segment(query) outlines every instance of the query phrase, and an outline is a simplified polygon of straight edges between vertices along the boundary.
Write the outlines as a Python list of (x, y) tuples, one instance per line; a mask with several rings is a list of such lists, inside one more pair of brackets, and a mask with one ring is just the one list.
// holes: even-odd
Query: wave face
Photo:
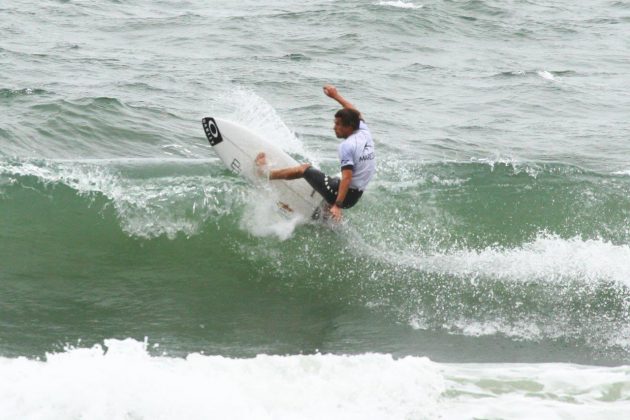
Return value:
[[(252, 387), (235, 393), (235, 401), (257, 401), (247, 408), (217, 400), (227, 417), (282, 418), (336, 417), (453, 418), (515, 418), (531, 398), (544, 399), (537, 417), (614, 417), (627, 401), (624, 366), (630, 364), (630, 156), (628, 120), (628, 5), (620, 1), (555, 2), (449, 1), (254, 2), (153, 1), (117, 2), (26, 1), (0, 9), (0, 368), (15, 380), (0, 382), (0, 411), (16, 418), (157, 418), (184, 408), (172, 387), (180, 383), (194, 408), (199, 389), (234, 390), (256, 371)], [(324, 83), (333, 83), (360, 108), (375, 138), (379, 172), (358, 205), (344, 214), (345, 223), (333, 226), (286, 219), (276, 211), (266, 189), (252, 187), (224, 167), (204, 138), (200, 120), (207, 115), (233, 120), (261, 134), (300, 161), (308, 161), (332, 174), (339, 171), (333, 125), (336, 106), (320, 92)], [(107, 376), (111, 372), (133, 372), (162, 384), (134, 403), (114, 389), (138, 395), (141, 385)], [(100, 388), (59, 391), (57, 372), (69, 371), (72, 384), (105, 376)], [(320, 412), (287, 389), (313, 382), (312, 399), (322, 401)], [(192, 372), (197, 370), (219, 377), (212, 385)], [(271, 399), (280, 394), (297, 398), (297, 405)], [(46, 393), (42, 414), (30, 403)], [(199, 379), (199, 388), (183, 379), (190, 374)], [(356, 384), (357, 372), (365, 372), (368, 379)], [(379, 395), (372, 383), (384, 385)]]
[[(628, 237), (629, 179), (623, 175), (601, 175), (562, 165), (522, 166), (507, 162), (417, 164), (401, 161), (384, 170), (356, 212), (347, 212), (347, 224), (330, 229), (320, 225), (297, 225), (279, 215), (264, 194), (226, 172), (216, 160), (162, 159), (67, 161), (12, 159), (1, 165), (2, 229), (7, 257), (2, 270), (22, 287), (47, 289), (33, 298), (54, 314), (56, 305), (42, 303), (67, 299), (66, 288), (72, 285), (72, 299), (65, 310), (82, 312), (85, 299), (95, 319), (111, 317), (112, 324), (123, 323), (125, 332), (135, 330), (136, 312), (166, 320), (164, 325), (143, 325), (145, 335), (170, 337), (175, 344), (186, 341), (173, 327), (183, 319), (202, 333), (209, 318), (241, 319), (235, 328), (253, 329), (246, 344), (233, 342), (238, 337), (227, 337), (217, 348), (237, 346), (236, 355), (253, 355), (262, 349), (269, 352), (347, 350), (354, 352), (384, 350), (403, 355), (429, 355), (437, 360), (486, 361), (485, 355), (450, 353), (440, 346), (430, 350), (418, 341), (437, 333), (448, 346), (453, 339), (480, 343), (482, 348), (503, 341), (508, 349), (491, 357), (510, 360), (516, 347), (531, 346), (526, 357), (607, 362), (627, 359), (630, 349), (628, 340), (630, 259)], [(295, 327), (283, 332), (278, 343), (267, 332), (277, 320), (265, 311), (287, 310), (285, 300), (322, 336), (312, 343)], [(62, 328), (66, 342), (97, 336), (89, 323), (72, 321)], [(211, 339), (197, 336), (171, 350), (202, 349)], [(342, 337), (332, 335), (338, 317), (351, 317)], [(97, 303), (104, 299), (123, 311), (119, 315)], [(234, 300), (247, 302), (257, 309), (225, 306)], [(139, 295), (115, 296), (120, 287), (135, 290)], [(199, 312), (187, 312), (190, 301), (198, 302)], [(359, 337), (363, 328), (372, 331), (373, 337)], [(264, 319), (262, 332), (255, 329), (261, 315)], [(178, 308), (169, 307), (175, 292)], [(348, 336), (356, 336), (357, 342), (347, 345)], [(211, 302), (226, 299), (215, 308)], [(291, 319), (280, 322), (288, 329)]]

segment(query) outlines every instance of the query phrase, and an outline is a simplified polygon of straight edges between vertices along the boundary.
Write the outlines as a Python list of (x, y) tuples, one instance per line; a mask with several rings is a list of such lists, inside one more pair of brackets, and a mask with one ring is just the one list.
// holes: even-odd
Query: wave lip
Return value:
[[(132, 169), (116, 166), (116, 161), (66, 161), (34, 160), (0, 161), (0, 175), (5, 175), (7, 186), (22, 182), (29, 184), (28, 177), (35, 177), (37, 190), (51, 186), (64, 185), (75, 191), (77, 196), (91, 200), (102, 197), (113, 206), (123, 231), (134, 237), (150, 239), (163, 235), (172, 240), (181, 233), (187, 236), (198, 234), (201, 230), (205, 221), (213, 215), (222, 214), (227, 211), (222, 204), (238, 186), (233, 186), (223, 180), (208, 177), (203, 165), (205, 161), (200, 161), (196, 171), (192, 165), (196, 160), (179, 160), (171, 161), (176, 167), (170, 168), (164, 165), (165, 160), (158, 160), (157, 164), (149, 165), (155, 161), (141, 159), (136, 162), (138, 168)], [(152, 175), (151, 171), (163, 171)], [(131, 164), (124, 160), (120, 163)]]
[(472, 250), (455, 251), (447, 254), (422, 257), (422, 264), (440, 272), (460, 276), (483, 276), (521, 281), (542, 280), (552, 282), (563, 279), (580, 279), (587, 282), (592, 282), (601, 280), (610, 281), (630, 287), (630, 245), (616, 245), (600, 239), (583, 240), (577, 237), (566, 240), (555, 235), (541, 234), (534, 241), (513, 249), (490, 247), (480, 251)]
[(388, 264), (395, 260), (394, 268), (399, 274), (397, 279), (386, 282), (393, 292), (380, 285), (374, 285), (378, 292), (390, 297), (400, 320), (416, 330), (432, 330), (473, 337), (500, 336), (519, 341), (555, 342), (579, 347), (595, 359), (614, 358), (625, 361), (630, 350), (627, 327), (630, 311), (628, 296), (630, 289), (630, 245), (617, 244), (600, 239), (564, 238), (542, 232), (535, 240), (516, 247), (491, 246), (481, 249), (459, 249), (444, 251), (421, 252), (410, 250), (404, 252), (370, 251), (370, 255)]

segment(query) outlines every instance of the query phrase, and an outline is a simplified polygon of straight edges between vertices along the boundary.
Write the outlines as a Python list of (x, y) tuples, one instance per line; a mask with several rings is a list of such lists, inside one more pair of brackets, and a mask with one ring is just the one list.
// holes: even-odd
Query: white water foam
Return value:
[(389, 355), (369, 354), (358, 356), (315, 355), (311, 356), (272, 356), (260, 355), (252, 359), (240, 359), (192, 354), (184, 359), (165, 357), (151, 357), (147, 351), (147, 344), (128, 339), (123, 341), (105, 340), (106, 350), (99, 346), (86, 349), (70, 349), (63, 353), (47, 355), (46, 361), (0, 358), (0, 411), (5, 419), (62, 419), (73, 418), (98, 419), (197, 419), (220, 418), (243, 419), (382, 419), (429, 418), (436, 416), (437, 400), (443, 389), (442, 378), (435, 365), (427, 359), (410, 357), (395, 360)]
[[(391, 264), (394, 260), (398, 266), (411, 268), (426, 273), (444, 274), (461, 278), (463, 282), (474, 284), (481, 279), (495, 279), (505, 283), (538, 281), (557, 285), (574, 284), (586, 294), (600, 285), (614, 283), (621, 288), (630, 287), (630, 246), (614, 244), (601, 239), (584, 240), (578, 237), (563, 239), (556, 235), (541, 233), (535, 240), (514, 248), (490, 247), (480, 250), (463, 249), (439, 253), (405, 252), (371, 248), (370, 256)], [(504, 335), (513, 339), (535, 340), (545, 338), (560, 338), (582, 333), (568, 330), (563, 319), (548, 324), (542, 323), (536, 318), (515, 320), (496, 318), (485, 321), (466, 318), (449, 320), (442, 327), (451, 333), (472, 336)], [(627, 331), (621, 331), (614, 325), (604, 320), (594, 336), (581, 336), (596, 346), (628, 348)], [(406, 316), (408, 324), (415, 329), (428, 329), (436, 326), (419, 310)], [(593, 320), (591, 326), (600, 321)]]
[(433, 254), (418, 254), (399, 252), (393, 254), (384, 250), (372, 251), (373, 256), (405, 266), (410, 266), (426, 272), (435, 272), (469, 278), (485, 277), (513, 281), (529, 281), (534, 280), (552, 282), (567, 280), (577, 280), (587, 283), (602, 281), (613, 281), (621, 285), (630, 286), (630, 245), (617, 245), (601, 239), (592, 239), (584, 240), (578, 237), (564, 239), (556, 235), (540, 233), (535, 240), (515, 248), (490, 247), (480, 250), (465, 249)]
[(542, 71), (537, 71), (537, 74), (544, 79), (551, 81), (555, 81), (556, 79), (554, 75), (548, 71), (544, 70), (540, 70)]
[(278, 209), (277, 200), (273, 195), (273, 190), (265, 190), (257, 189), (251, 191), (245, 206), (245, 210), (240, 222), (240, 227), (255, 236), (260, 237), (275, 237), (282, 241), (290, 239), (297, 226), (309, 222), (299, 215), (285, 215)]
[(124, 232), (131, 236), (150, 239), (163, 235), (173, 240), (179, 234), (191, 236), (199, 233), (206, 221), (214, 216), (229, 214), (236, 205), (245, 205), (240, 222), (241, 228), (258, 237), (275, 237), (283, 241), (291, 237), (297, 226), (309, 222), (301, 217), (283, 215), (278, 209), (271, 191), (256, 187), (251, 188), (207, 176), (180, 175), (145, 178), (130, 177), (120, 172), (119, 166), (135, 167), (160, 166), (166, 163), (189, 168), (191, 164), (206, 165), (207, 161), (180, 159), (169, 160), (159, 159), (126, 159), (116, 160), (101, 160), (54, 161), (42, 160), (0, 161), (0, 174), (9, 175), (0, 179), (0, 186), (16, 184), (15, 176), (33, 176), (46, 185), (63, 184), (77, 191), (78, 195), (94, 198), (96, 194), (101, 194), (110, 200)]
[[(630, 245), (616, 245), (601, 239), (582, 240), (578, 237), (563, 239), (555, 235), (542, 234), (532, 242), (515, 249), (487, 248), (481, 251), (461, 251), (449, 255), (447, 265), (443, 271), (462, 276), (486, 275), (494, 277), (523, 281), (535, 279), (553, 282), (559, 280), (578, 279), (584, 282), (613, 281), (630, 287)], [(439, 266), (445, 262), (440, 256), (433, 259), (434, 266)]]
[[(478, 321), (465, 318), (461, 318), (444, 324), (443, 323), (442, 328), (452, 335), (462, 335), (472, 337), (476, 337), (500, 335), (504, 336), (516, 341), (533, 341), (547, 339), (557, 339), (566, 336), (567, 332), (560, 326), (552, 324), (542, 325), (539, 322), (526, 320), (510, 320), (496, 319), (489, 321)], [(408, 323), (414, 330), (429, 330), (435, 328), (422, 312), (412, 316), (408, 319)], [(602, 333), (603, 340), (607, 346), (620, 346), (627, 349), (626, 343), (620, 339), (620, 334), (616, 332), (612, 333)]]
[(303, 144), (286, 125), (271, 104), (255, 93), (245, 88), (238, 88), (225, 95), (225, 100), (229, 102), (235, 109), (229, 117), (236, 122), (244, 125), (260, 135), (267, 140), (278, 146), (287, 153), (298, 155), (305, 158), (310, 162), (314, 162), (313, 157), (308, 154)]
[(444, 365), (443, 370), (449, 403), (443, 405), (442, 417), (448, 419), (493, 418), (526, 419), (608, 419), (625, 418), (630, 409), (630, 367), (600, 367), (563, 364), (460, 364), (458, 365)]
[[(271, 104), (252, 91), (244, 88), (238, 88), (228, 93), (225, 100), (235, 107), (230, 119), (246, 126), (286, 152), (312, 163), (317, 164), (317, 159), (308, 153), (303, 144), (286, 125)], [(276, 204), (277, 200), (272, 200), (273, 191), (258, 188), (249, 190), (249, 196), (245, 203), (245, 210), (240, 222), (241, 228), (258, 237), (275, 237), (281, 240), (285, 240), (291, 237), (296, 227), (308, 221), (298, 216), (286, 216), (280, 213)]]
[(381, 6), (386, 6), (398, 8), (409, 9), (419, 9), (423, 7), (422, 5), (415, 5), (415, 4), (411, 2), (407, 2), (400, 0), (396, 0), (398, 1), (381, 1), (377, 4)]
[[(469, 162), (484, 164), (489, 166), (491, 171), (494, 171), (496, 167), (504, 166), (512, 169), (513, 173), (516, 175), (521, 173), (525, 173), (535, 179), (542, 172), (542, 168), (531, 162), (522, 162), (513, 157), (505, 157), (497, 155), (493, 158), (471, 158)], [(452, 163), (458, 163), (457, 161)]]
[(512, 321), (496, 320), (484, 322), (477, 322), (465, 319), (461, 319), (454, 322), (450, 332), (476, 337), (501, 334), (514, 339), (535, 340), (543, 336), (547, 337), (555, 338), (561, 334), (552, 326), (549, 326), (543, 333), (538, 326), (532, 323), (524, 321)]
[(148, 342), (128, 340), (105, 340), (104, 346), (97, 345), (91, 348), (68, 348), (62, 353), (48, 354), (44, 360), (31, 360), (24, 358), (0, 358), (0, 412), (4, 419), (40, 419), (51, 420), (72, 418), (99, 419), (196, 419), (219, 418), (242, 419), (380, 419), (558, 418), (622, 418), (630, 407), (630, 367), (598, 367), (561, 364), (439, 364), (422, 357), (393, 358), (388, 354), (259, 356), (247, 359), (237, 359), (193, 353), (184, 358), (150, 355), (147, 350)]

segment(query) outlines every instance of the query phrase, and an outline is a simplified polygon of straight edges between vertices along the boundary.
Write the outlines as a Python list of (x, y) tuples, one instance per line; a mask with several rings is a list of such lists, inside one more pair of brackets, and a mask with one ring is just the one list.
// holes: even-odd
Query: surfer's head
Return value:
[(345, 108), (338, 111), (335, 115), (335, 121), (334, 130), (337, 138), (346, 138), (350, 136), (355, 131), (359, 129), (360, 121), (360, 113), (353, 109)]

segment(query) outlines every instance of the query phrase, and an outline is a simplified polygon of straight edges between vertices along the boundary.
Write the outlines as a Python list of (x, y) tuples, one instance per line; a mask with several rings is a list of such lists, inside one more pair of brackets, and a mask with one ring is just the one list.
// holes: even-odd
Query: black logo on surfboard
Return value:
[(207, 138), (211, 146), (214, 146), (222, 141), (222, 137), (215, 120), (210, 117), (206, 117), (202, 119), (202, 124)]
[(239, 174), (241, 171), (241, 164), (239, 160), (235, 158), (234, 158), (230, 166), (234, 173)]

